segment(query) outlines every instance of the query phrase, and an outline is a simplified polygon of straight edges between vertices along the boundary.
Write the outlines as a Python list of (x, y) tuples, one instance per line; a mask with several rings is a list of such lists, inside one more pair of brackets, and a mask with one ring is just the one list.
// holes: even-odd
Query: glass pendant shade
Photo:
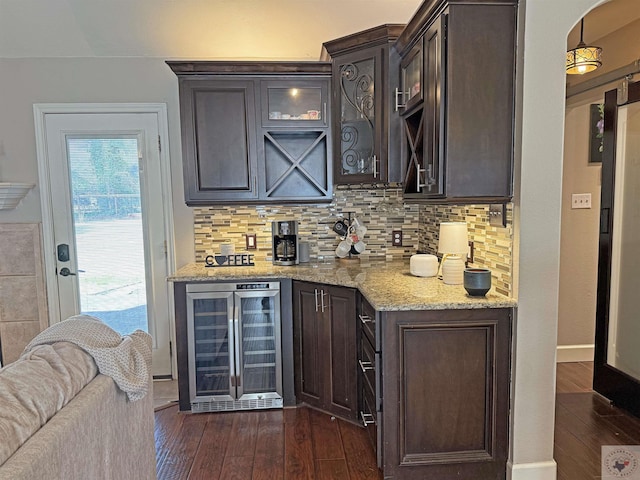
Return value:
[(602, 65), (601, 58), (602, 49), (600, 47), (588, 46), (583, 42), (583, 31), (584, 19), (581, 19), (580, 41), (574, 49), (567, 51), (566, 56), (566, 74), (582, 74), (590, 72), (596, 69)]

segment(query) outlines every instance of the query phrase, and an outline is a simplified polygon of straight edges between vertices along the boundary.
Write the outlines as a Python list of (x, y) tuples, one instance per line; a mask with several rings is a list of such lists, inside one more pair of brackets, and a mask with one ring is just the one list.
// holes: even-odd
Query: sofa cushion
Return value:
[(24, 354), (16, 361), (0, 369), (0, 439), (0, 465), (4, 463), (16, 450), (64, 406), (97, 375), (98, 369), (92, 357), (76, 345), (66, 342), (59, 342), (51, 345), (41, 345)]

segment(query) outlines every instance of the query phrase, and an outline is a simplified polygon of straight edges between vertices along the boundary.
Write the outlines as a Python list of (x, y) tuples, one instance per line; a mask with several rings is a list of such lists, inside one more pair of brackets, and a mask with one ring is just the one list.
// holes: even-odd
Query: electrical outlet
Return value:
[(402, 231), (394, 230), (396, 231), (392, 231), (392, 245), (395, 246), (400, 247), (403, 245), (402, 240)]
[(571, 209), (591, 209), (591, 193), (584, 193), (582, 194), (572, 194), (572, 200)]

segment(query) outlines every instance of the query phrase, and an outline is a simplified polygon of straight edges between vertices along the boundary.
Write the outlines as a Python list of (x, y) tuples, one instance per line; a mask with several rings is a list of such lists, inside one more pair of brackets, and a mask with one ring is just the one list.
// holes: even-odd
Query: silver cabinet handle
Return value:
[(358, 360), (359, 365), (363, 373), (370, 370), (375, 370), (375, 367), (372, 362), (366, 361)]
[(433, 169), (433, 164), (429, 164), (427, 168), (427, 177), (426, 179), (429, 190), (431, 191), (432, 187), (436, 185), (436, 179), (433, 172), (434, 168)]
[(325, 309), (326, 307), (324, 303), (324, 296), (326, 295), (324, 291), (325, 290), (320, 290), (321, 298), (321, 312), (325, 313)]
[(318, 312), (318, 307), (319, 309), (318, 302), (318, 290), (316, 289), (314, 289), (315, 303), (315, 311)]
[(360, 415), (362, 422), (365, 427), (372, 424), (376, 424), (376, 422), (375, 417), (371, 414), (367, 413), (363, 413), (361, 410)]
[(418, 163), (415, 163), (417, 172), (416, 178), (417, 182), (417, 191), (420, 192), (423, 187), (427, 186), (426, 182), (425, 184), (420, 182), (420, 177), (421, 173), (426, 175), (426, 169), (422, 169)]
[(242, 340), (240, 336), (239, 319), (239, 308), (237, 305), (234, 309), (234, 326), (235, 334), (234, 336), (237, 343), (235, 350), (235, 363), (236, 383), (239, 388), (242, 384), (241, 356), (242, 354), (241, 350), (242, 346)]
[[(227, 340), (228, 342), (229, 364), (230, 366), (234, 364), (235, 360), (235, 335), (234, 330), (235, 320), (234, 316), (230, 316), (228, 320), (228, 336)], [(236, 379), (235, 370), (230, 368), (229, 372), (231, 387), (236, 387)], [(231, 393), (235, 395), (235, 391)], [(234, 315), (236, 313), (234, 309)]]
[(401, 91), (396, 87), (394, 92), (395, 94), (395, 111), (397, 112), (400, 108), (404, 108), (406, 107), (406, 103), (402, 103), (397, 99), (401, 96), (403, 100), (402, 101), (404, 102), (405, 95), (409, 93), (407, 92)]
[(372, 156), (373, 166), (373, 178), (377, 178), (378, 177), (377, 164), (377, 157), (375, 154)]
[(359, 314), (358, 316), (362, 324), (372, 323), (372, 318), (367, 315), (363, 315)]

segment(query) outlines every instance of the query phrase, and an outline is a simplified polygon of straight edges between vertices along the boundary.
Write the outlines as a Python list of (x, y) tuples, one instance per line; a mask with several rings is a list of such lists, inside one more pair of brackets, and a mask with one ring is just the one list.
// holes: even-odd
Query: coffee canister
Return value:
[(306, 263), (310, 261), (310, 247), (308, 242), (306, 241), (300, 241), (299, 244), (299, 262), (302, 263)]

